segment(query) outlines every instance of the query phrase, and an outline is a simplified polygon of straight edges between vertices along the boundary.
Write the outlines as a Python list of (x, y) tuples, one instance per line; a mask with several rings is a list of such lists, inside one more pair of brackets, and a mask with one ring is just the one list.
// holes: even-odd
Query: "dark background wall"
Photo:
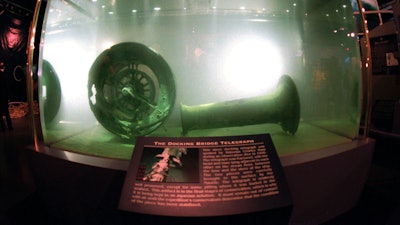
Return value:
[(25, 75), (27, 56), (27, 42), (29, 33), (29, 29), (32, 18), (35, 5), (35, 0), (0, 0), (0, 74), (1, 78), (0, 81), (1, 89), (6, 89), (8, 94), (9, 101), (26, 101), (26, 79)]

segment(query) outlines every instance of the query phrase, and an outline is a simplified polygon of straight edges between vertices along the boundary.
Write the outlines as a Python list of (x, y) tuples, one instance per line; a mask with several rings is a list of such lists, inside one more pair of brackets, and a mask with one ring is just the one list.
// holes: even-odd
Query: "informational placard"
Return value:
[(121, 195), (119, 207), (121, 210), (153, 215), (189, 217), (218, 216), (256, 212), (290, 206), (291, 200), (288, 188), (276, 150), (269, 134), (262, 135), (189, 138), (175, 138), (139, 137), (136, 143)]

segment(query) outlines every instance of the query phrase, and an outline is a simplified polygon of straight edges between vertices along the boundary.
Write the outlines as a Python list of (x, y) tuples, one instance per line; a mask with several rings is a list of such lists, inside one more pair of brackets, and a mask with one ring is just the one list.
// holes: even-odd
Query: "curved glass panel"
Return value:
[(130, 159), (136, 137), (140, 135), (168, 137), (191, 136), (216, 136), (270, 133), (280, 155), (289, 154), (323, 148), (351, 141), (358, 136), (360, 112), (360, 59), (357, 38), (357, 29), (350, 0), (309, 0), (303, 1), (281, 0), (277, 1), (199, 0), (140, 1), (136, 0), (116, 1), (100, 0), (94, 1), (48, 0), (43, 28), (39, 61), (39, 95), (42, 131), (45, 145), (51, 148), (108, 158)]

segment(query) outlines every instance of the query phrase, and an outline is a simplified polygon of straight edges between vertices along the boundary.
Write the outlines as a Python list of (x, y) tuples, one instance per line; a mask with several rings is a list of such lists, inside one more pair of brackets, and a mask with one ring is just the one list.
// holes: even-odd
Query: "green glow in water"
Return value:
[[(238, 104), (195, 120), (194, 125), (186, 135), (193, 136), (237, 135), (263, 133), (272, 133), (279, 151), (286, 153), (316, 149), (355, 138), (358, 134), (360, 114), (361, 73), (357, 29), (350, 2), (345, 0), (267, 1), (201, 0), (137, 1), (134, 9), (130, 1), (105, 1), (103, 6), (94, 2), (80, 2), (80, 6), (87, 14), (54, 0), (48, 0), (48, 7), (54, 9), (47, 14), (41, 58), (50, 61), (58, 75), (62, 96), (60, 105), (55, 116), (49, 111), (41, 109), (42, 118), (46, 120), (55, 117), (54, 126), (44, 126), (45, 143), (57, 148), (107, 157), (128, 157), (133, 148), (135, 137), (139, 135), (164, 136), (184, 136), (180, 105), (195, 106), (207, 104), (222, 104), (233, 102)], [(297, 88), (299, 105), (298, 128), (281, 128), (286, 120), (264, 119), (240, 123), (236, 121), (253, 120), (252, 116), (244, 118), (241, 99), (256, 99), (271, 95), (270, 87), (274, 87), (281, 74), (288, 74)], [(259, 110), (274, 111), (282, 102), (269, 104), (265, 100), (246, 107), (246, 114), (254, 115)], [(243, 50), (253, 39), (272, 47), (271, 52), (252, 46), (251, 51), (234, 51), (237, 44)], [(234, 123), (215, 126), (215, 120), (211, 125), (203, 126), (207, 119), (224, 118), (226, 114), (234, 117)], [(284, 100), (287, 105), (296, 105), (296, 98)], [(318, 140), (326, 140), (315, 144), (315, 131), (322, 135)], [(46, 89), (57, 90), (54, 84), (49, 84)], [(39, 101), (47, 102), (41, 95)]]

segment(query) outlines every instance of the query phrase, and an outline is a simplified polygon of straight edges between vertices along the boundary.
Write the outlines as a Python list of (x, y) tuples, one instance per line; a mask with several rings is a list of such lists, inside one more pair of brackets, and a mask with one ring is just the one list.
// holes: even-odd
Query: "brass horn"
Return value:
[(300, 114), (300, 105), (299, 98), (296, 86), (291, 77), (287, 75), (283, 75), (280, 79), (276, 89), (270, 94), (256, 97), (240, 99), (217, 103), (204, 104), (195, 106), (189, 106), (181, 104), (181, 118), (183, 134), (188, 134), (186, 133), (191, 130), (239, 126), (252, 125), (266, 123), (276, 123), (280, 125), (284, 131), (293, 134), (297, 131)]

